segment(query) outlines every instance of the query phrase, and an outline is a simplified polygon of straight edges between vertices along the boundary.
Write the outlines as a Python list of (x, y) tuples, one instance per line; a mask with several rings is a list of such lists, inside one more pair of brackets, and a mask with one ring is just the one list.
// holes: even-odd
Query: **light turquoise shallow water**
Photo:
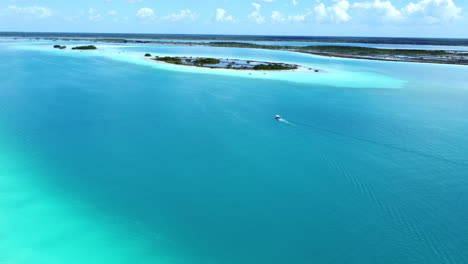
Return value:
[[(377, 62), (326, 58), (291, 53), (241, 49), (170, 47), (104, 47), (95, 53), (74, 53), (51, 50), (49, 43), (1, 43), (0, 51), (0, 263), (350, 263), (468, 263), (468, 214), (466, 210), (468, 199), (468, 68), (462, 66)], [(158, 65), (140, 58), (145, 51), (155, 54), (206, 55), (301, 63), (322, 69), (321, 75), (294, 73), (270, 73), (261, 76)], [(279, 113), (292, 124), (272, 120)]]

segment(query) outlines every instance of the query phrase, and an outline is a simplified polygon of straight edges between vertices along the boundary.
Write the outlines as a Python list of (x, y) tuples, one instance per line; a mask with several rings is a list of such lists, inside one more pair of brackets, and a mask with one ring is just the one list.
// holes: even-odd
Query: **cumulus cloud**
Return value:
[(0, 13), (2, 13), (19, 16), (23, 17), (34, 18), (42, 19), (45, 18), (52, 16), (53, 14), (52, 10), (46, 7), (38, 6), (30, 6), (22, 7), (14, 6), (10, 6), (6, 8)]
[(221, 8), (217, 8), (216, 11), (215, 20), (218, 22), (236, 22), (236, 21), (232, 15), (228, 14), (229, 13), (225, 10)]
[(150, 8), (145, 7), (140, 9), (136, 12), (136, 16), (142, 19), (146, 19), (154, 17), (154, 11)]
[(285, 17), (281, 12), (277, 11), (273, 11), (271, 16), (271, 20), (274, 22), (282, 22), (286, 21), (286, 18)]
[(302, 15), (289, 15), (287, 16), (278, 11), (272, 11), (272, 13), (270, 17), (273, 23), (274, 22), (278, 22), (276, 23), (283, 22), (291, 21), (294, 22), (300, 22), (305, 21), (307, 15), (306, 14)]
[(363, 9), (372, 12), (373, 14), (378, 16), (387, 21), (399, 21), (403, 20), (403, 16), (401, 12), (396, 8), (393, 5), (390, 1), (386, 1), (376, 0), (373, 2), (358, 2), (353, 5), (354, 8)]
[(421, 0), (417, 2), (411, 2), (405, 6), (399, 9), (394, 6), (390, 0), (382, 1), (384, 0), (375, 0), (372, 2), (355, 2), (352, 7), (358, 10), (365, 11), (362, 15), (366, 17), (376, 18), (386, 22), (414, 22), (416, 21), (430, 23), (434, 23), (454, 20), (460, 17), (461, 12), (461, 8), (456, 6), (452, 0)]
[(164, 20), (176, 21), (185, 20), (195, 20), (197, 15), (194, 13), (189, 9), (186, 9), (182, 10), (178, 13), (170, 14), (172, 15), (165, 16), (160, 19)]
[(292, 5), (296, 6), (297, 5), (300, 3), (296, 0), (292, 0)]
[(261, 7), (261, 5), (257, 3), (253, 2), (252, 5), (253, 6), (255, 10), (249, 14), (248, 18), (249, 18), (254, 21), (254, 22), (258, 24), (262, 24), (265, 23), (265, 17), (261, 15), (260, 11)]
[(401, 10), (406, 16), (411, 17), (420, 17), (424, 21), (432, 23), (443, 21), (448, 21), (453, 20), (459, 18), (461, 13), (462, 9), (454, 4), (453, 0), (422, 0), (416, 3), (410, 2), (406, 7)]
[(340, 0), (333, 5), (328, 7), (323, 3), (317, 4), (314, 8), (314, 14), (317, 21), (321, 21), (323, 22), (328, 21), (332, 21), (338, 23), (350, 21), (351, 17), (348, 13), (350, 7), (350, 3), (346, 0)]

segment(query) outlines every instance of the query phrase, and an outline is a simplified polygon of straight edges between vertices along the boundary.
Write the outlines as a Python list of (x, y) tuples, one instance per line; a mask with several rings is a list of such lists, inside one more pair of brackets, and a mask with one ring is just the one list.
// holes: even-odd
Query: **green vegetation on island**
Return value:
[(265, 45), (254, 44), (250, 43), (238, 42), (211, 42), (207, 43), (208, 46), (221, 47), (228, 47), (247, 48), (256, 48), (271, 49), (271, 48), (278, 49), (282, 49), (280, 48), (284, 46)]
[(71, 48), (74, 50), (95, 50), (98, 48), (93, 45), (87, 45), (85, 46), (78, 46)]
[(260, 65), (256, 65), (251, 69), (258, 70), (286, 70), (297, 69), (297, 66), (290, 66), (279, 64), (268, 64), (270, 65), (258, 64)]
[(56, 45), (55, 45), (52, 47), (59, 49), (66, 49), (66, 46)]
[(209, 58), (200, 58), (195, 60), (194, 59), (193, 64), (194, 64), (198, 66), (202, 66), (206, 64), (209, 64), (213, 65), (221, 63), (219, 59)]
[(145, 56), (146, 57), (151, 57), (151, 54), (150, 53), (146, 53)]
[(295, 47), (294, 49), (298, 51), (310, 51), (315, 52), (334, 53), (354, 55), (370, 56), (373, 55), (382, 55), (405, 56), (442, 56), (451, 55), (448, 52), (440, 50), (425, 50), (403, 49), (391, 49), (369, 48), (365, 47), (343, 46), (333, 46), (315, 46)]
[(162, 61), (167, 63), (176, 64), (182, 64), (182, 61), (180, 57), (171, 57), (167, 56), (165, 57), (157, 57), (153, 60), (160, 61)]
[(182, 65), (201, 67), (210, 68), (231, 69), (236, 70), (290, 70), (297, 69), (298, 65), (287, 64), (283, 63), (276, 63), (252, 61), (248, 61), (233, 59), (224, 59), (208, 58), (168, 57), (170, 56), (160, 57), (156, 56), (154, 60), (173, 64)]
[(288, 46), (262, 45), (250, 43), (238, 42), (208, 42), (210, 43), (203, 43), (208, 46), (215, 47), (251, 48), (260, 49), (278, 50), (305, 53), (316, 55), (349, 58), (374, 60), (397, 61), (436, 63), (449, 64), (468, 65), (468, 52), (459, 52), (440, 50), (401, 49), (394, 49), (374, 48), (364, 47), (328, 45), (304, 46)]
[(440, 50), (423, 50), (401, 49), (391, 49), (369, 48), (365, 47), (343, 46), (326, 45), (314, 46), (287, 46), (265, 45), (237, 42), (209, 42), (207, 45), (215, 47), (225, 47), (250, 48), (280, 50), (285, 50), (303, 52), (329, 53), (333, 53), (345, 55), (359, 55), (363, 56), (382, 55), (405, 56), (443, 56), (452, 55), (452, 53)]

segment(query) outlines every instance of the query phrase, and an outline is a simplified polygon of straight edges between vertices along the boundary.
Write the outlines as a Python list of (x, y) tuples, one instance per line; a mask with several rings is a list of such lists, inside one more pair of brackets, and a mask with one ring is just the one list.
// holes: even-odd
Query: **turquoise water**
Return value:
[[(468, 177), (468, 67), (426, 64), (396, 63), (328, 58), (274, 51), (214, 48), (113, 46), (105, 47), (94, 53), (62, 52), (50, 49), (50, 43), (0, 44), (0, 214), (0, 263), (360, 263), (468, 263), (468, 257)], [(300, 73), (270, 73), (261, 76), (155, 64), (142, 60), (141, 54), (148, 51), (157, 54), (207, 55), (300, 63), (324, 70), (320, 75)], [(274, 114), (280, 114), (290, 123), (274, 121)]]

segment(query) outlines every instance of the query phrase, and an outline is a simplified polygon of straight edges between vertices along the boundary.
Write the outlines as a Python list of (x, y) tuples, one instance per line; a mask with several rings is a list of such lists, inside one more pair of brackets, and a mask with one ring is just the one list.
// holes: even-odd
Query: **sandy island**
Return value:
[(221, 69), (241, 71), (250, 71), (269, 72), (273, 71), (278, 72), (278, 71), (285, 72), (283, 71), (292, 72), (310, 72), (317, 73), (322, 72), (321, 70), (303, 66), (298, 64), (292, 64), (280, 62), (257, 61), (253, 60), (247, 60), (224, 58), (211, 58), (190, 56), (190, 57), (185, 56), (177, 57), (179, 56), (165, 57), (157, 56), (153, 58), (148, 53), (144, 55), (146, 60), (158, 63), (178, 65), (179, 66), (193, 67), (213, 69)]

